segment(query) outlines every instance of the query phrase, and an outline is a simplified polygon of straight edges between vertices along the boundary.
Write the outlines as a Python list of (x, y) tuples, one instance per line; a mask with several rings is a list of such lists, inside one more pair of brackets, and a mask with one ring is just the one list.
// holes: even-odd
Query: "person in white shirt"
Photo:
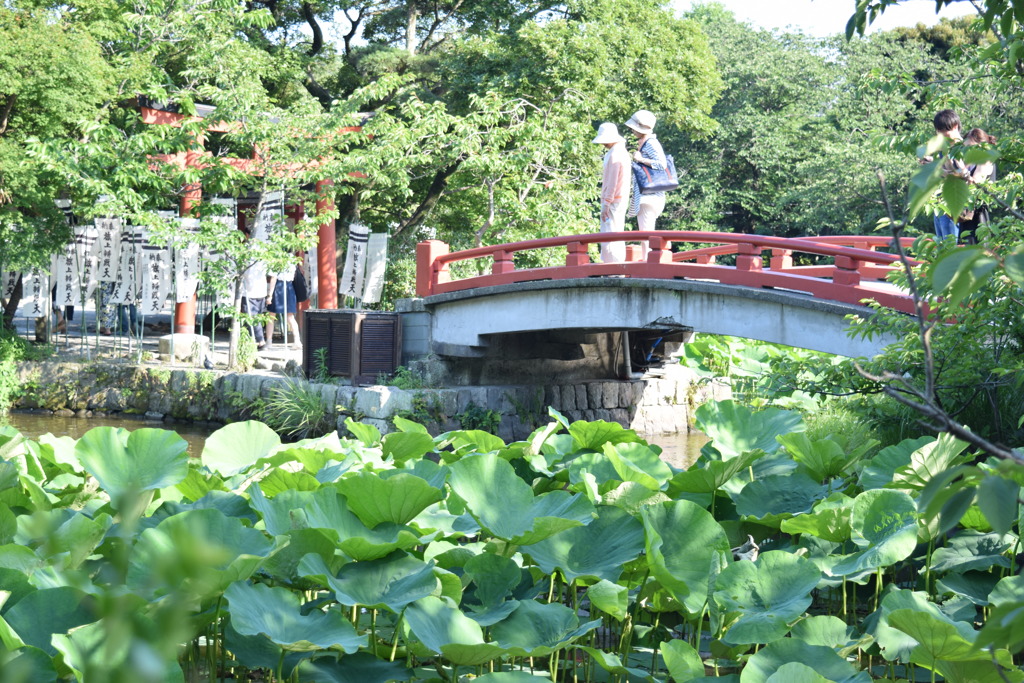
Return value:
[[(637, 151), (633, 154), (632, 161), (644, 165), (661, 170), (667, 168), (667, 158), (660, 142), (653, 132), (656, 122), (656, 117), (652, 112), (645, 110), (639, 110), (624, 124), (637, 137)], [(637, 215), (638, 231), (656, 231), (656, 220), (664, 212), (666, 198), (664, 192), (642, 195), (638, 184), (634, 189), (630, 215)]]
[[(243, 275), (242, 282), (242, 308), (244, 313), (254, 316), (266, 313), (266, 300), (268, 293), (268, 287), (265, 264), (258, 262), (248, 268)], [(264, 349), (265, 343), (263, 324), (250, 324), (249, 328), (258, 349)]]
[[(603, 145), (607, 150), (604, 157), (600, 204), (600, 232), (620, 232), (624, 230), (626, 214), (630, 201), (630, 193), (632, 174), (629, 154), (625, 146), (625, 139), (619, 134), (615, 124), (606, 122), (600, 125), (597, 135), (592, 142)], [(625, 241), (601, 243), (601, 260), (605, 263), (623, 262), (625, 258)]]

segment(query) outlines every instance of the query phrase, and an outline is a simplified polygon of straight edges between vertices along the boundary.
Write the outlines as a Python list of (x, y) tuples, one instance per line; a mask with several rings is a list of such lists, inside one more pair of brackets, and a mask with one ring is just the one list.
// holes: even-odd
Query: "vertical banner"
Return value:
[(137, 251), (144, 240), (144, 229), (136, 226), (124, 226), (121, 231), (121, 237), (119, 249), (118, 274), (109, 301), (114, 304), (135, 304), (138, 296)]
[(179, 241), (175, 243), (173, 254), (175, 290), (176, 294), (175, 300), (177, 304), (190, 301), (197, 291), (198, 285), (199, 261), (199, 246), (195, 241), (193, 236), (199, 231), (199, 219), (185, 218), (180, 219), (181, 227)]
[(78, 276), (79, 296), (76, 300), (80, 306), (91, 297), (97, 284), (95, 246), (98, 239), (98, 232), (95, 226), (91, 224), (75, 226), (74, 233), (74, 243), (75, 265)]
[(95, 220), (97, 235), (94, 252), (96, 264), (96, 280), (101, 283), (117, 282), (122, 226), (122, 218), (100, 217)]
[(255, 218), (255, 224), (251, 232), (252, 238), (264, 241), (268, 240), (273, 230), (283, 224), (284, 206), (284, 193), (279, 191), (264, 193), (262, 206)]
[[(54, 304), (59, 307), (74, 306), (79, 294), (74, 244), (73, 240), (59, 253), (52, 256), (51, 263), (51, 272), (53, 276), (55, 285)], [(53, 201), (64, 215), (69, 227), (74, 227), (74, 218), (69, 200), (59, 199)]]
[(49, 293), (48, 275), (44, 270), (34, 269), (23, 273), (23, 294), (18, 309), (18, 315), (22, 317), (38, 318), (46, 315), (47, 306), (46, 304)]
[(16, 288), (18, 280), (21, 275), (20, 271), (1, 271), (2, 282), (0, 282), (0, 295), (4, 302), (9, 302)]
[(139, 313), (144, 316), (156, 315), (162, 312), (168, 297), (170, 288), (171, 254), (167, 247), (155, 245), (146, 240), (141, 245), (139, 268), (138, 274), (141, 280), (140, 303)]
[(307, 291), (312, 301), (318, 294), (318, 270), (317, 253), (315, 249), (306, 252), (303, 264), (303, 271), (307, 285)]
[(343, 274), (339, 284), (339, 294), (356, 299), (362, 295), (364, 278), (366, 249), (370, 229), (360, 223), (351, 224)]
[(384, 285), (387, 260), (388, 235), (384, 233), (371, 233), (368, 239), (366, 254), (365, 283), (362, 299), (363, 303), (375, 303), (380, 301)]

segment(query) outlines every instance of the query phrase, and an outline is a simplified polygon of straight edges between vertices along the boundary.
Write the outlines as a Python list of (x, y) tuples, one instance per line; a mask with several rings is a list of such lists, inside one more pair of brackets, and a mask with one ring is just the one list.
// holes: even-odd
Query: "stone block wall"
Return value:
[[(694, 409), (709, 398), (726, 398), (731, 394), (726, 384), (706, 384), (681, 367), (671, 365), (665, 377), (628, 380), (596, 380), (573, 383), (485, 386), (406, 390), (388, 386), (355, 387), (332, 384), (313, 385), (326, 409), (335, 413), (339, 430), (345, 434), (344, 422), (349, 418), (375, 425), (383, 434), (394, 430), (392, 419), (397, 415), (426, 424), (433, 433), (464, 428), (480, 428), (484, 423), (497, 424), (497, 435), (508, 441), (526, 438), (535, 428), (548, 422), (548, 405), (572, 420), (616, 422), (643, 435), (680, 433), (690, 429)], [(24, 392), (15, 407), (81, 415), (123, 413), (170, 421), (223, 422), (250, 418), (272, 391), (296, 380), (269, 373), (222, 373), (213, 371), (99, 364), (25, 363), (18, 367)]]

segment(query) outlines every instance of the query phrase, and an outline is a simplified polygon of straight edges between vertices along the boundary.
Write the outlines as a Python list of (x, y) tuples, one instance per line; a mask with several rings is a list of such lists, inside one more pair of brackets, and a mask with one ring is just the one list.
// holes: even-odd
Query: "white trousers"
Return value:
[(656, 220), (664, 211), (666, 199), (665, 194), (659, 195), (642, 195), (637, 215), (638, 230), (643, 231), (651, 231), (656, 230)]
[[(625, 227), (626, 214), (629, 203), (628, 199), (611, 204), (610, 218), (601, 221), (600, 228), (601, 233), (612, 232), (622, 232)], [(625, 261), (626, 250), (624, 240), (610, 243), (602, 243), (600, 249), (602, 263), (615, 263)]]

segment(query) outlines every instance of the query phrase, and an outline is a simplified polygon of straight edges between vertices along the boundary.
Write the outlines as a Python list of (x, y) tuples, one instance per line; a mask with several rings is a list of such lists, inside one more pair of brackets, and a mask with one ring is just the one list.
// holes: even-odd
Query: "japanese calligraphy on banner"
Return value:
[(142, 316), (161, 314), (168, 297), (170, 287), (171, 257), (170, 248), (153, 244), (146, 239), (141, 245), (138, 275), (141, 281), (139, 311)]
[(190, 233), (195, 234), (199, 228), (199, 220), (190, 218), (180, 218), (182, 238), (174, 246), (173, 258), (176, 296), (175, 300), (177, 304), (190, 301), (195, 294), (198, 286), (199, 260), (199, 246), (192, 238)]
[(44, 271), (36, 269), (23, 273), (23, 294), (17, 312), (19, 316), (37, 318), (46, 315), (47, 307), (47, 300), (49, 296), (49, 274)]
[(119, 250), (118, 273), (114, 287), (111, 292), (109, 302), (116, 304), (135, 304), (140, 295), (140, 283), (137, 271), (137, 250), (145, 239), (145, 228), (133, 226), (124, 226), (122, 230)]
[(252, 238), (263, 241), (267, 241), (272, 231), (282, 223), (284, 212), (284, 195), (282, 191), (266, 193), (263, 197), (263, 203), (258, 214), (255, 218), (255, 224), (252, 230)]
[(1, 271), (0, 276), (3, 282), (0, 282), (0, 295), (6, 303), (12, 296), (17, 285), (18, 280), (21, 275), (20, 271)]
[(122, 225), (122, 218), (103, 217), (94, 219), (97, 234), (94, 253), (96, 265), (96, 279), (100, 282), (108, 283), (117, 281)]
[(365, 273), (365, 286), (362, 298), (363, 303), (375, 303), (380, 301), (384, 284), (387, 261), (387, 251), (388, 237), (386, 233), (372, 233), (368, 237)]
[(369, 233), (369, 228), (361, 224), (353, 223), (350, 227), (348, 245), (346, 252), (345, 264), (342, 277), (339, 283), (339, 294), (349, 297), (357, 298), (362, 296), (363, 292), (366, 252)]
[(74, 233), (74, 248), (76, 269), (78, 274), (78, 280), (80, 291), (80, 303), (88, 300), (92, 295), (97, 284), (96, 275), (96, 268), (95, 247), (99, 233), (93, 224), (75, 226)]

